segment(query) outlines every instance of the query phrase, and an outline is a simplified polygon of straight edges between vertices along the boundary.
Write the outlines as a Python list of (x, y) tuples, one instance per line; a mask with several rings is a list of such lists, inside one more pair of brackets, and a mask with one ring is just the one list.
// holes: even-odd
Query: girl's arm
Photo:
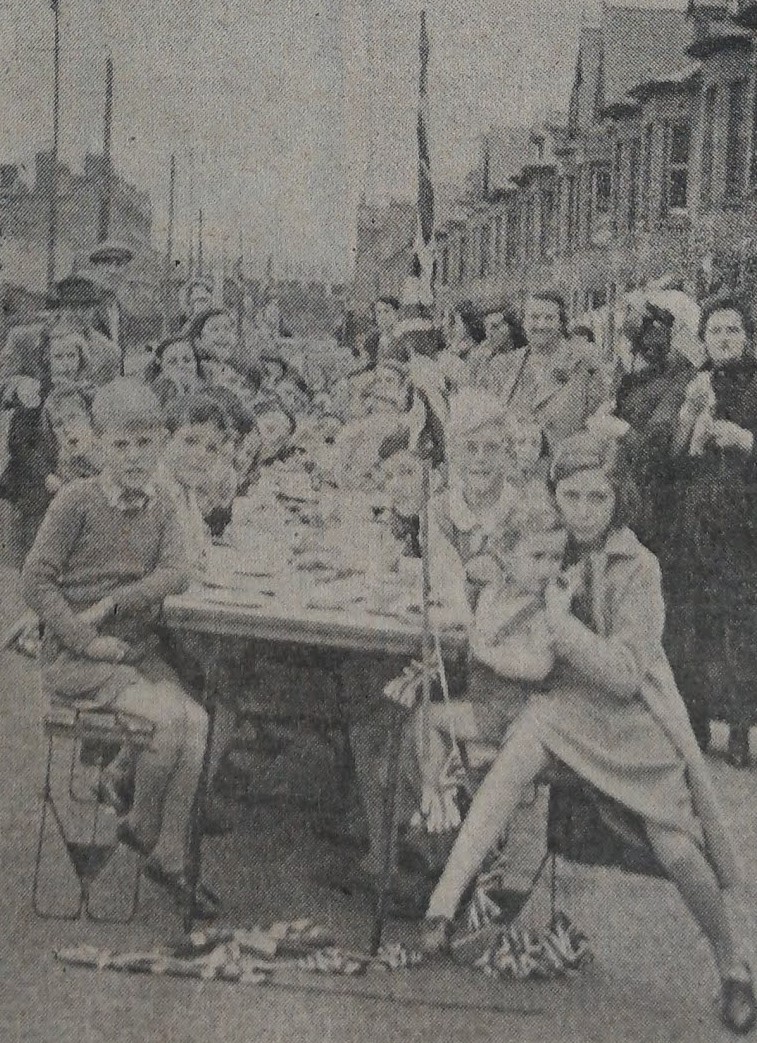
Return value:
[(596, 634), (570, 613), (569, 607), (549, 590), (547, 598), (547, 615), (556, 655), (566, 661), (593, 684), (622, 702), (628, 702), (637, 697), (645, 674), (652, 660), (660, 654), (664, 619), (664, 609), (659, 570), (653, 558), (638, 561), (625, 586), (611, 597), (607, 637)]
[(555, 655), (547, 641), (541, 642), (520, 636), (507, 638), (494, 645), (474, 645), (473, 649), (474, 657), (503, 677), (518, 681), (537, 682), (545, 680), (553, 668)]

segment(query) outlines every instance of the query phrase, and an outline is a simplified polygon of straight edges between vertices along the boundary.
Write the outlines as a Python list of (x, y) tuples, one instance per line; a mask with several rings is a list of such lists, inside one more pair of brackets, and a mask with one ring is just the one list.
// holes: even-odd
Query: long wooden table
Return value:
[[(365, 576), (352, 576), (323, 585), (300, 575), (293, 580), (292, 572), (276, 574), (241, 574), (237, 588), (219, 585), (230, 576), (227, 565), (215, 569), (210, 561), (207, 572), (209, 582), (220, 584), (213, 587), (199, 585), (184, 595), (166, 599), (163, 618), (170, 631), (195, 640), (203, 667), (203, 698), (209, 717), (207, 743), (190, 832), (188, 858), (188, 884), (194, 897), (201, 870), (200, 810), (206, 799), (218, 693), (219, 670), (231, 644), (238, 651), (239, 642), (287, 643), (331, 650), (330, 669), (339, 676), (346, 657), (358, 651), (382, 655), (418, 657), (422, 649), (421, 615), (385, 607), (380, 596), (378, 605), (373, 604)], [(432, 620), (439, 633), (443, 654), (451, 657), (460, 655), (467, 648), (468, 634), (466, 622), (439, 608), (432, 610)], [(398, 710), (389, 747), (399, 756), (399, 737), (403, 718)], [(185, 912), (185, 929), (191, 930), (194, 919), (194, 898)], [(382, 882), (382, 891), (389, 887), (388, 879)], [(373, 933), (380, 936), (380, 922)]]

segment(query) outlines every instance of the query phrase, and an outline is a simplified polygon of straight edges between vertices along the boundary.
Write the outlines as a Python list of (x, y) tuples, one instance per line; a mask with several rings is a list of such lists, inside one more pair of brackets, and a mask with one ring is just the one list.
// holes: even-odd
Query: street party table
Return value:
[[(208, 738), (189, 844), (189, 884), (194, 889), (200, 872), (201, 840), (197, 814), (206, 797), (221, 667), (227, 658), (240, 656), (240, 644), (294, 644), (323, 654), (340, 696), (346, 698), (341, 681), (344, 665), (352, 653), (416, 657), (421, 653), (422, 632), (420, 563), (397, 558), (391, 540), (381, 526), (369, 501), (328, 494), (316, 495), (305, 486), (256, 490), (255, 495), (236, 502), (228, 544), (209, 549), (200, 577), (186, 594), (165, 600), (164, 618), (169, 631), (191, 639), (193, 651), (203, 663), (204, 700), (209, 716)], [(452, 598), (432, 604), (431, 619), (445, 656), (459, 656), (467, 648), (467, 620), (462, 602)], [(190, 930), (195, 913), (190, 902), (184, 925)]]

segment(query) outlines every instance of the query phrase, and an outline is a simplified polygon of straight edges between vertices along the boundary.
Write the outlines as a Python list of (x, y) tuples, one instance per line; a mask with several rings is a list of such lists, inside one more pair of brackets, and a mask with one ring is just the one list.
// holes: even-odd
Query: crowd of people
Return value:
[[(407, 317), (395, 299), (377, 301), (373, 334), (329, 369), (295, 364), (277, 352), (275, 336), (248, 343), (233, 316), (213, 306), (200, 285), (187, 295), (187, 314), (175, 334), (125, 366), (119, 347), (96, 329), (97, 288), (81, 279), (68, 279), (40, 325), (13, 330), (0, 359), (1, 402), (12, 412), (2, 495), (14, 505), (24, 593), (43, 637), (38, 654), (46, 689), (59, 698), (96, 700), (147, 717), (155, 726), (154, 742), (138, 757), (123, 749), (109, 771), (106, 796), (123, 812), (118, 839), (147, 856), (146, 875), (186, 902), (185, 853), (187, 826), (202, 762), (208, 721), (157, 626), (161, 601), (185, 588), (210, 539), (223, 537), (235, 499), (290, 474), (318, 487), (369, 494), (392, 532), (397, 557), (429, 555), (434, 590), (456, 591), (470, 614), (471, 658), (452, 685), (454, 698), (420, 711), (409, 801), (436, 828), (461, 826), (449, 785), (449, 753), (458, 741), (484, 740), (496, 747), (492, 765), (470, 808), (426, 909), (423, 938), (428, 953), (445, 950), (463, 896), (491, 847), (506, 830), (522, 791), (554, 757), (591, 785), (619, 830), (651, 848), (709, 941), (722, 985), (722, 1016), (737, 1032), (750, 1028), (756, 1014), (750, 972), (738, 954), (722, 895), (740, 876), (701, 752), (710, 742), (710, 721), (722, 717), (730, 726), (729, 755), (736, 766), (748, 765), (757, 660), (754, 646), (757, 380), (750, 314), (739, 300), (721, 297), (701, 307), (700, 366), (672, 348), (676, 315), (657, 303), (643, 301), (625, 315), (626, 355), (608, 354), (588, 326), (569, 329), (564, 301), (551, 289), (530, 294), (520, 315), (459, 304), (439, 327)], [(370, 845), (359, 872), (374, 884), (382, 869), (386, 728), (356, 674), (351, 739)], [(432, 459), (427, 547), (421, 524), (425, 459)], [(197, 912), (212, 918), (221, 910), (218, 896), (201, 887)]]

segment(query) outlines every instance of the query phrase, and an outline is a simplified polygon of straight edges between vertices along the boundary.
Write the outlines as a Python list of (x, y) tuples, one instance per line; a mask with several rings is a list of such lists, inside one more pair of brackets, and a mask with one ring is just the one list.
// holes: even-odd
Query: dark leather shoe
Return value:
[(745, 975), (745, 980), (738, 978), (726, 978), (722, 981), (720, 1005), (721, 1020), (734, 1034), (746, 1035), (754, 1026), (757, 1015), (757, 1008), (751, 979)]
[[(167, 871), (159, 862), (151, 861), (146, 863), (143, 869), (144, 877), (169, 892), (179, 908), (186, 909), (190, 903), (190, 888), (182, 871)], [(221, 902), (219, 896), (204, 884), (198, 883), (195, 893), (193, 904), (194, 919), (209, 921), (217, 918), (222, 912)]]

